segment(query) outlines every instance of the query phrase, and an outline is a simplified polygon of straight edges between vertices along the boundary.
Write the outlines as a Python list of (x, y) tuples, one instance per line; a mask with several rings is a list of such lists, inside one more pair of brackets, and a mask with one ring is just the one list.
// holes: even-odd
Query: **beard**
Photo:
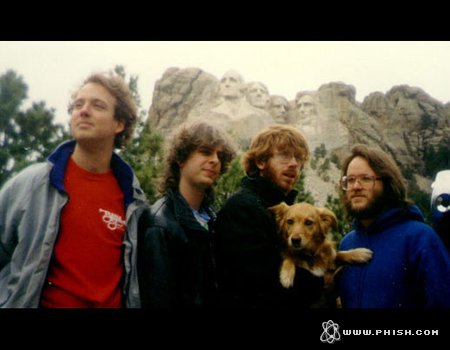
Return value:
[[(295, 179), (293, 180), (292, 185), (290, 184), (285, 184), (287, 183), (281, 184), (279, 183), (279, 179), (277, 179), (277, 175), (276, 172), (273, 167), (269, 164), (267, 167), (261, 170), (261, 175), (266, 178), (270, 180), (273, 184), (284, 192), (287, 193), (291, 191), (294, 188), (300, 177), (300, 172), (297, 171), (295, 175)], [(294, 176), (294, 171), (292, 171), (292, 175)]]
[(367, 203), (367, 205), (361, 208), (355, 209), (352, 206), (351, 199), (345, 197), (345, 202), (344, 202), (346, 210), (349, 215), (350, 216), (359, 220), (369, 219), (373, 219), (377, 217), (385, 211), (386, 205), (385, 200), (382, 194), (378, 194)]

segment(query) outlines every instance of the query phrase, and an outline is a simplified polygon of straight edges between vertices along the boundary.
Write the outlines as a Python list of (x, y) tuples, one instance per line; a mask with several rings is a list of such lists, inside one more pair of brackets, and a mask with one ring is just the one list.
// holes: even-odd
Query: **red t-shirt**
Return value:
[(65, 175), (64, 182), (69, 199), (61, 214), (59, 235), (56, 242), (41, 300), (41, 307), (103, 307), (112, 308), (121, 307), (121, 282), (123, 273), (122, 252), (122, 247), (125, 231), (125, 215), (123, 194), (112, 171), (102, 174), (91, 173), (79, 167), (74, 161), (70, 158)]

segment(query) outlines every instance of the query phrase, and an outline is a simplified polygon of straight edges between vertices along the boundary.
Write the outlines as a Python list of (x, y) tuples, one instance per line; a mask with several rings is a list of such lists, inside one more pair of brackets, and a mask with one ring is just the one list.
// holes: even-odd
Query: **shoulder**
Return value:
[(409, 220), (402, 224), (402, 231), (406, 233), (408, 239), (421, 245), (436, 244), (437, 241), (440, 241), (440, 238), (433, 228), (429, 225), (423, 222), (413, 220)]
[(237, 207), (254, 207), (259, 205), (261, 201), (260, 197), (254, 192), (244, 188), (242, 188), (233, 194), (225, 203), (223, 209), (233, 209)]
[(15, 176), (6, 182), (3, 189), (11, 189), (28, 190), (30, 186), (40, 186), (44, 182), (49, 182), (49, 173), (52, 165), (46, 162), (42, 162), (31, 165), (21, 171)]
[(148, 231), (154, 234), (158, 233), (167, 237), (176, 237), (184, 239), (185, 235), (184, 231), (177, 219), (174, 210), (174, 206), (173, 199), (167, 196), (164, 196), (158, 200), (152, 205), (150, 207), (147, 214), (149, 218), (150, 225), (149, 226)]
[(171, 221), (175, 219), (172, 200), (168, 196), (164, 196), (156, 201), (155, 203), (150, 206), (149, 213), (155, 226), (166, 226), (167, 221)]

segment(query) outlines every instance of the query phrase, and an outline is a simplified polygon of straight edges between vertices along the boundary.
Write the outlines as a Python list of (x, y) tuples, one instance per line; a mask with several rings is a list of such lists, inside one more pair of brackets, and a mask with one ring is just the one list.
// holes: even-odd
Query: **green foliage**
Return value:
[[(314, 154), (310, 162), (310, 165), (313, 170), (317, 170), (317, 172), (321, 179), (329, 183), (330, 179), (328, 172), (331, 168), (331, 160), (327, 156), (327, 151), (325, 146), (323, 143), (318, 147), (316, 147), (313, 154)], [(336, 155), (332, 155), (332, 157)]]
[(437, 126), (437, 120), (433, 120), (433, 119), (431, 116), (427, 114), (424, 114), (421, 116), (420, 127), (422, 130), (429, 129), (435, 129)]
[(338, 229), (332, 232), (332, 237), (335, 242), (339, 243), (344, 235), (351, 230), (351, 222), (347, 218), (345, 212), (344, 206), (341, 199), (331, 196), (333, 195), (328, 195), (325, 207), (331, 210), (336, 216), (338, 224)]
[(411, 167), (400, 167), (403, 175), (407, 183), (407, 190), (409, 199), (415, 204), (417, 205), (424, 215), (426, 219), (430, 217), (430, 194), (427, 193), (421, 190), (418, 185), (416, 179), (414, 175), (414, 169)]
[(330, 158), (331, 162), (335, 164), (338, 169), (342, 168), (341, 167), (339, 158), (336, 153), (332, 153), (331, 157)]
[(442, 170), (450, 169), (450, 138), (446, 138), (436, 149), (431, 145), (429, 145), (425, 148), (423, 156), (423, 160), (425, 164), (425, 176), (432, 178), (436, 175), (436, 173)]
[[(330, 162), (329, 158), (326, 158), (320, 166), (318, 171), (319, 175), (326, 174), (329, 169), (330, 171)], [(324, 178), (325, 181), (329, 181), (329, 179), (327, 175), (328, 180)]]
[(151, 204), (158, 198), (157, 189), (157, 182), (162, 170), (163, 146), (164, 141), (162, 135), (146, 126), (147, 127), (141, 127), (141, 132), (137, 137), (133, 138), (131, 143), (122, 153), (122, 157), (130, 164), (139, 180), (142, 188)]
[(134, 136), (129, 144), (125, 149), (121, 151), (121, 155), (125, 161), (127, 161), (133, 169), (150, 204), (158, 199), (157, 186), (157, 182), (162, 170), (163, 147), (164, 141), (163, 137), (159, 132), (150, 129), (149, 125), (144, 122), (146, 111), (141, 108), (141, 99), (138, 90), (138, 76), (128, 76), (124, 67), (120, 65), (114, 67), (114, 72), (123, 78), (127, 83), (131, 91), (137, 105), (139, 109), (138, 114), (138, 120)]
[(235, 192), (239, 189), (241, 181), (245, 174), (240, 163), (242, 157), (238, 156), (233, 160), (230, 164), (229, 170), (219, 178), (216, 188), (216, 196), (214, 204), (215, 207), (218, 211), (222, 207), (227, 199)]
[(305, 202), (309, 203), (313, 205), (315, 204), (315, 201), (311, 193), (305, 189), (304, 181), (305, 177), (303, 171), (299, 180), (295, 186), (294, 189), (298, 191), (298, 195), (296, 199), (296, 202)]
[(414, 176), (414, 172), (413, 168), (408, 166), (409, 167), (404, 167), (400, 166), (401, 171), (404, 177), (407, 181), (415, 181)]
[(319, 159), (315, 157), (314, 157), (310, 160), (309, 164), (313, 170), (316, 170), (317, 168), (317, 164), (318, 166)]
[(314, 157), (317, 158), (325, 158), (327, 154), (327, 152), (326, 147), (324, 143), (321, 143), (321, 145), (315, 148), (314, 153)]
[(408, 181), (408, 193), (409, 198), (413, 203), (417, 205), (424, 215), (424, 216), (427, 221), (430, 216), (431, 212), (430, 203), (430, 194), (427, 193), (421, 190), (420, 189), (414, 177), (412, 180)]
[[(139, 77), (137, 76), (129, 76), (128, 79), (128, 83), (127, 83), (132, 93), (132, 95), (139, 109), (140, 107), (141, 109), (141, 98), (138, 91), (138, 85)], [(127, 79), (127, 74), (124, 66), (120, 65), (116, 65), (114, 68), (114, 72), (121, 77), (126, 81)], [(142, 117), (142, 109), (140, 113)], [(144, 113), (145, 115), (145, 110)]]
[(5, 181), (25, 167), (37, 161), (43, 161), (53, 150), (58, 144), (69, 137), (63, 126), (59, 124), (54, 124), (54, 109), (48, 109), (43, 101), (37, 103), (33, 103), (31, 108), (21, 112), (21, 107), (27, 96), (27, 92), (28, 88), (22, 77), (12, 70), (8, 70), (7, 72), (0, 76), (0, 188)]

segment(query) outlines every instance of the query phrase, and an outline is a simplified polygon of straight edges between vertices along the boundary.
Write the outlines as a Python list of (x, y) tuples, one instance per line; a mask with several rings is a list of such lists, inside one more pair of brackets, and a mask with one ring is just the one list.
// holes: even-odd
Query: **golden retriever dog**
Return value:
[(325, 286), (329, 286), (338, 270), (345, 264), (362, 263), (368, 262), (372, 257), (372, 251), (365, 248), (359, 248), (336, 252), (336, 244), (329, 237), (330, 228), (337, 229), (337, 219), (333, 212), (325, 208), (319, 208), (307, 203), (299, 203), (289, 206), (283, 202), (275, 206), (268, 208), (275, 216), (278, 230), (282, 237), (282, 263), (280, 271), (280, 281), (283, 287), (288, 288), (293, 287), (296, 266), (301, 267), (309, 271), (315, 276), (324, 277)]

